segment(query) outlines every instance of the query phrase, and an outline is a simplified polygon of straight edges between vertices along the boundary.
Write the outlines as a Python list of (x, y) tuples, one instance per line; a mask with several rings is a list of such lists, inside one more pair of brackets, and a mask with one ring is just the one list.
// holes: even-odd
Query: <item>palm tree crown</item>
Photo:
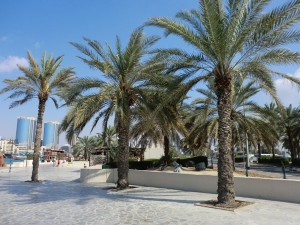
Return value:
[(101, 117), (103, 120), (104, 132), (105, 132), (109, 118), (114, 115), (114, 119), (119, 145), (118, 171), (119, 176), (118, 187), (125, 188), (128, 186), (128, 169), (129, 139), (128, 134), (132, 116), (132, 111), (133, 107), (141, 103), (146, 91), (147, 82), (155, 75), (156, 71), (162, 67), (161, 63), (157, 59), (153, 58), (143, 62), (143, 57), (148, 54), (148, 50), (158, 39), (158, 37), (145, 37), (141, 29), (137, 29), (132, 34), (126, 48), (122, 49), (118, 36), (116, 41), (115, 52), (107, 43), (106, 48), (97, 41), (85, 38), (88, 47), (75, 43), (71, 44), (87, 57), (80, 57), (85, 63), (101, 72), (101, 77), (97, 78), (83, 78), (78, 80), (76, 84), (69, 92), (69, 101), (72, 102), (72, 107), (62, 123), (62, 129), (67, 130), (70, 138), (73, 132), (80, 132), (88, 122), (96, 115), (93, 126), (94, 128)]
[(41, 62), (41, 66), (39, 66), (38, 62), (35, 60), (30, 52), (27, 52), (27, 55), (29, 63), (29, 67), (18, 65), (19, 70), (23, 72), (23, 76), (18, 77), (14, 80), (6, 79), (3, 81), (7, 86), (1, 90), (0, 93), (1, 94), (8, 92), (12, 92), (12, 94), (7, 98), (18, 99), (9, 106), (12, 108), (23, 104), (35, 98), (36, 98), (40, 101), (46, 102), (49, 98), (52, 100), (56, 107), (58, 107), (57, 97), (62, 97), (63, 89), (68, 87), (72, 83), (70, 83), (74, 78), (74, 73), (73, 68), (66, 68), (59, 70), (63, 59), (63, 57), (54, 58), (50, 55), (47, 59), (45, 52), (43, 56)]
[(291, 30), (291, 26), (300, 20), (300, 1), (294, 0), (272, 10), (266, 11), (267, 4), (271, 1), (259, 0), (255, 1), (243, 0), (238, 1), (208, 0), (200, 0), (198, 10), (182, 11), (175, 16), (184, 22), (180, 22), (165, 18), (153, 18), (146, 24), (163, 28), (167, 35), (173, 34), (178, 36), (195, 48), (197, 52), (192, 54), (180, 49), (161, 50), (161, 53), (172, 58), (174, 62), (169, 69), (186, 69), (190, 74), (195, 74), (199, 80), (213, 79), (218, 99), (217, 103), (219, 124), (218, 131), (219, 150), (218, 191), (218, 200), (220, 204), (233, 204), (235, 199), (232, 164), (230, 154), (232, 136), (231, 132), (232, 122), (230, 118), (232, 107), (232, 88), (234, 77), (244, 75), (253, 80), (272, 95), (279, 104), (272, 78), (274, 75), (288, 79), (300, 85), (300, 80), (291, 76), (271, 70), (270, 65), (276, 64), (299, 63), (300, 59), (299, 53), (283, 47), (286, 44), (300, 41), (300, 32)]
[(62, 56), (55, 58), (51, 56), (47, 58), (45, 52), (42, 58), (40, 66), (33, 57), (29, 51), (27, 54), (29, 64), (29, 68), (18, 65), (19, 69), (24, 75), (13, 80), (9, 79), (5, 79), (4, 82), (7, 85), (0, 91), (0, 95), (7, 92), (13, 92), (8, 98), (15, 99), (9, 107), (12, 108), (25, 103), (35, 98), (38, 98), (38, 114), (37, 125), (34, 148), (34, 156), (32, 177), (31, 180), (37, 182), (38, 178), (39, 157), (41, 138), (43, 118), (47, 101), (50, 97), (57, 108), (58, 106), (57, 97), (63, 98), (64, 89), (70, 85), (75, 77), (74, 74), (73, 68), (66, 68), (59, 70), (63, 59)]

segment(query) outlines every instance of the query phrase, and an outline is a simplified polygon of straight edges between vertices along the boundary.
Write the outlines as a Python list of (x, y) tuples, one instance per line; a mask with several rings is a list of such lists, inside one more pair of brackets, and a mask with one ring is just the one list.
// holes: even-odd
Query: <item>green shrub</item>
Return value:
[(236, 163), (246, 162), (247, 158), (246, 160), (246, 157), (242, 158), (244, 157), (236, 157), (235, 160)]
[(117, 163), (115, 162), (109, 162), (111, 163), (106, 163), (102, 165), (102, 168), (105, 169), (113, 168), (117, 168)]
[(129, 167), (130, 169), (145, 170), (157, 167), (161, 166), (159, 165), (161, 164), (159, 159), (150, 159), (152, 160), (140, 161), (129, 161)]
[(292, 165), (295, 166), (300, 166), (300, 159), (298, 158), (293, 160), (292, 161)]
[(185, 167), (188, 167), (190, 161), (193, 161), (194, 162), (194, 166), (195, 165), (201, 162), (204, 162), (206, 167), (208, 166), (208, 160), (206, 156), (196, 156), (198, 157), (184, 158), (185, 159), (180, 158), (175, 161)]
[(205, 170), (206, 168), (206, 166), (204, 162), (201, 162), (195, 165), (195, 170), (198, 171)]
[[(129, 169), (145, 170), (153, 168), (159, 167), (160, 165), (161, 164), (159, 159), (147, 159), (149, 160), (141, 161), (129, 161)], [(113, 168), (117, 168), (117, 163), (115, 162), (112, 162), (104, 164), (102, 166), (103, 169)]]
[(281, 161), (283, 161), (284, 165), (289, 165), (290, 161), (289, 163), (289, 159), (280, 157), (277, 157), (273, 158), (269, 156), (266, 156), (258, 158), (258, 163), (268, 164), (281, 165)]
[(187, 162), (186, 165), (188, 167), (195, 167), (195, 162), (191, 160)]

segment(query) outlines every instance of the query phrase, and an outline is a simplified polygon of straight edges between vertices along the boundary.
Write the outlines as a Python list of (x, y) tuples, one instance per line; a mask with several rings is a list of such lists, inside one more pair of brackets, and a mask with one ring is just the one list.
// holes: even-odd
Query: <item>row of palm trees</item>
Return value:
[(116, 158), (117, 152), (117, 146), (118, 146), (116, 133), (114, 128), (110, 126), (108, 126), (106, 130), (106, 132), (99, 133), (95, 136), (90, 136), (78, 137), (78, 140), (74, 146), (72, 146), (73, 150), (73, 154), (75, 158), (79, 159), (90, 160), (90, 157), (93, 151), (94, 150), (98, 148), (104, 148), (108, 149), (109, 153), (109, 157), (113, 160), (117, 159)]
[[(137, 126), (137, 130), (144, 128), (142, 133), (136, 133), (137, 138), (151, 137), (153, 141), (158, 140), (157, 136), (163, 136), (166, 153), (170, 142), (170, 137), (175, 138), (177, 130), (184, 134), (186, 129), (179, 121), (179, 111), (187, 93), (198, 83), (208, 84), (207, 94), (204, 100), (198, 100), (188, 111), (193, 112), (194, 116), (187, 115), (183, 116), (195, 122), (190, 122), (192, 137), (187, 138), (191, 145), (202, 145), (215, 139), (218, 143), (219, 158), (218, 165), (218, 203), (231, 206), (235, 200), (232, 155), (233, 144), (242, 138), (240, 130), (251, 140), (267, 140), (273, 144), (273, 136), (259, 131), (258, 127), (264, 127), (266, 122), (255, 115), (258, 108), (252, 101), (244, 102), (235, 95), (235, 84), (243, 76), (251, 89), (263, 90), (270, 94), (278, 107), (282, 108), (276, 94), (273, 77), (285, 78), (299, 85), (300, 80), (289, 75), (272, 70), (271, 66), (279, 64), (300, 63), (300, 54), (287, 48), (286, 44), (294, 43), (300, 41), (300, 33), (292, 27), (300, 18), (300, 0), (289, 1), (281, 6), (269, 10), (268, 4), (270, 1), (263, 0), (247, 1), (200, 0), (198, 9), (178, 12), (176, 16), (177, 20), (159, 17), (150, 19), (145, 25), (157, 27), (164, 30), (167, 35), (175, 35), (193, 47), (193, 52), (178, 48), (168, 49), (151, 49), (159, 38), (155, 36), (145, 37), (141, 27), (133, 32), (126, 47), (122, 47), (118, 36), (114, 48), (107, 44), (103, 45), (96, 40), (84, 39), (85, 44), (71, 43), (82, 53), (81, 60), (99, 73), (99, 77), (95, 78), (88, 77), (75, 79), (73, 69), (68, 68), (58, 71), (62, 57), (56, 59), (43, 57), (40, 67), (28, 52), (29, 68), (19, 67), (24, 75), (14, 80), (5, 80), (6, 87), (0, 93), (13, 91), (9, 98), (20, 98), (10, 106), (13, 107), (22, 104), (34, 97), (39, 98), (39, 107), (38, 126), (35, 144), (34, 167), (31, 181), (37, 181), (38, 156), (40, 148), (41, 125), (46, 101), (51, 97), (56, 95), (62, 98), (69, 107), (69, 111), (63, 121), (61, 129), (66, 130), (69, 139), (75, 134), (79, 134), (90, 120), (94, 119), (94, 127), (102, 117), (105, 132), (109, 118), (113, 116), (118, 138), (118, 176), (117, 187), (121, 189), (129, 186), (128, 175), (129, 135), (131, 126)], [(255, 114), (244, 120), (246, 110)], [(204, 110), (198, 113), (198, 104), (203, 106)], [(287, 144), (295, 146), (287, 135)], [(142, 115), (148, 111), (152, 111), (147, 117)]]

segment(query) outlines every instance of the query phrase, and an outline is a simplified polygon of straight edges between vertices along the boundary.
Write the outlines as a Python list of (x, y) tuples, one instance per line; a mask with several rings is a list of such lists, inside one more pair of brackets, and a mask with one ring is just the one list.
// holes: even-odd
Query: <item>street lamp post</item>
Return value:
[(11, 144), (11, 152), (10, 161), (9, 174), (11, 172), (12, 164), (13, 150), (13, 140), (12, 139), (10, 140)]
[(246, 176), (248, 177), (249, 162), (249, 150), (248, 141), (247, 132), (246, 134), (246, 152), (247, 156), (246, 161)]
[[(245, 167), (246, 171), (246, 177), (248, 177), (248, 169), (250, 168), (249, 157), (249, 148), (248, 139), (247, 128), (245, 133), (246, 143), (246, 155), (247, 153), (246, 158), (246, 167), (245, 165), (246, 169)], [(244, 116), (244, 120), (246, 120), (245, 113), (245, 101), (243, 106)]]

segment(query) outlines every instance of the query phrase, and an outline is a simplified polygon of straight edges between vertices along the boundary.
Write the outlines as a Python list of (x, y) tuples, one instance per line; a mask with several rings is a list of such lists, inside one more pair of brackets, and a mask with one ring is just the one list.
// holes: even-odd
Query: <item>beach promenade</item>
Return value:
[(148, 187), (139, 187), (123, 192), (115, 192), (108, 189), (114, 184), (83, 184), (79, 182), (80, 170), (81, 165), (75, 165), (60, 167), (54, 167), (50, 165), (44, 165), (40, 167), (40, 178), (45, 182), (35, 183), (23, 182), (30, 179), (31, 168), (14, 168), (10, 174), (8, 168), (0, 169), (0, 194), (1, 198), (0, 211), (0, 225), (51, 224), (113, 224), (176, 224), (180, 225), (203, 224), (265, 224), (300, 224), (300, 204), (271, 201), (237, 197), (237, 199), (253, 202), (255, 204), (238, 209), (233, 212), (197, 206), (193, 204), (207, 200), (216, 199), (216, 195), (212, 194), (200, 193)]

